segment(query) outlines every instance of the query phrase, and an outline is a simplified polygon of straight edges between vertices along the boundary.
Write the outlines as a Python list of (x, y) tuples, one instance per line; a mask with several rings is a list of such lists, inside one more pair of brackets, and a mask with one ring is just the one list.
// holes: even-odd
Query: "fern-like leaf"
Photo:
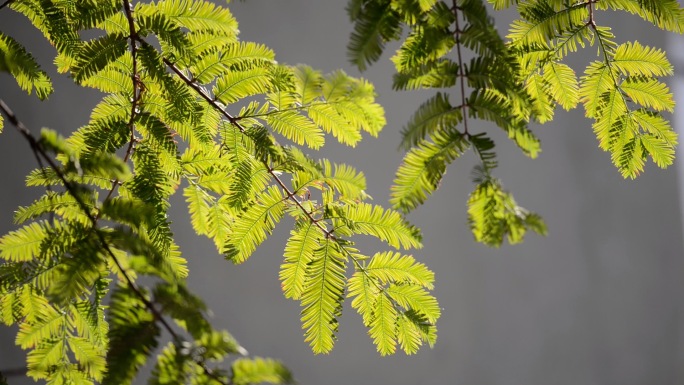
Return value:
[(421, 237), (418, 229), (408, 224), (397, 211), (390, 210), (386, 210), (381, 207), (365, 203), (360, 203), (356, 205), (350, 205), (345, 207), (345, 221), (350, 229), (356, 233), (364, 234), (373, 236), (383, 241), (396, 248), (422, 248)]
[(120, 34), (109, 34), (105, 36), (94, 40), (84, 45), (80, 52), (72, 69), (74, 77), (77, 82), (81, 82), (88, 79), (124, 54), (126, 47), (126, 37)]
[(156, 349), (160, 332), (152, 314), (147, 311), (144, 303), (130, 290), (120, 286), (112, 294), (109, 317), (110, 323), (110, 330), (108, 335), (110, 340), (110, 347), (107, 353), (108, 370), (102, 382), (103, 385), (126, 385), (131, 384), (139, 368), (144, 365), (149, 355)]
[(417, 285), (425, 287), (429, 289), (433, 289), (434, 273), (428, 269), (425, 265), (416, 261), (412, 256), (406, 255), (402, 255), (396, 252), (383, 252), (375, 254), (365, 268), (365, 272), (371, 277), (378, 279), (381, 283), (386, 284), (392, 282)]
[(255, 68), (242, 71), (232, 71), (218, 78), (213, 91), (215, 98), (226, 104), (231, 104), (243, 98), (250, 96), (267, 93), (270, 87), (271, 83), (268, 69), (260, 68)]
[(272, 186), (257, 197), (254, 203), (238, 218), (231, 225), (231, 236), (224, 245), (226, 257), (235, 263), (239, 264), (247, 260), (256, 249), (258, 245), (266, 239), (266, 236), (272, 232), (277, 222), (282, 218), (285, 201), (281, 191), (276, 186)]
[(288, 369), (280, 362), (272, 359), (267, 359), (256, 357), (251, 359), (245, 358), (241, 358), (234, 361), (231, 366), (232, 372), (231, 383), (238, 385), (258, 384), (262, 383), (277, 384), (289, 384), (294, 383), (292, 375)]
[(402, 132), (402, 147), (407, 149), (418, 144), (422, 140), (438, 131), (452, 129), (463, 120), (461, 108), (452, 106), (449, 101), (447, 94), (438, 93), (421, 105)]
[[(45, 99), (53, 92), (53, 87), (50, 79), (46, 73), (42, 70), (31, 54), (27, 52), (25, 48), (11, 37), (1, 32), (0, 33), (0, 71), (7, 71), (12, 75), (22, 89), (30, 94), (34, 89), (39, 99)], [(0, 116), (0, 133), (2, 129), (2, 119)]]
[(396, 330), (395, 325), (397, 316), (397, 312), (392, 303), (392, 299), (384, 292), (380, 292), (373, 305), (373, 317), (370, 322), (369, 334), (373, 340), (379, 353), (384, 356), (395, 353), (396, 348)]
[(282, 112), (274, 113), (267, 116), (266, 121), (273, 129), (287, 138), (300, 145), (304, 144), (313, 149), (318, 149), (324, 145), (324, 135), (322, 130), (310, 120), (304, 116), (291, 111), (284, 111)]
[(301, 314), (302, 327), (305, 331), (305, 341), (309, 343), (314, 353), (329, 353), (333, 347), (338, 327), (338, 318), (341, 314), (343, 297), (346, 279), (344, 274), (346, 260), (339, 249), (339, 246), (328, 238), (324, 242), (314, 253), (313, 258), (308, 267), (306, 279), (301, 298), (301, 304), (303, 308)]
[(390, 203), (394, 207), (403, 211), (408, 212), (424, 202), (430, 194), (436, 190), (446, 170), (447, 166), (463, 153), (468, 146), (466, 138), (456, 131), (445, 130), (432, 135), (432, 142), (426, 140), (422, 141), (410, 150), (404, 158), (397, 172), (391, 191)]
[(304, 288), (307, 275), (308, 266), (314, 257), (314, 253), (321, 245), (321, 241), (324, 237), (320, 229), (310, 222), (299, 225), (291, 231), (291, 235), (287, 242), (284, 253), (284, 261), (281, 266), (279, 277), (280, 277), (282, 289), (285, 297), (295, 299), (300, 299)]

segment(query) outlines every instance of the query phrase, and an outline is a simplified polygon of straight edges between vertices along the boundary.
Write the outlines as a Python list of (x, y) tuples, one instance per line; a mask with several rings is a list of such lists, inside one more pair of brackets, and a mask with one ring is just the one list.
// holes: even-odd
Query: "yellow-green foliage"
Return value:
[[(539, 141), (528, 127), (529, 122), (545, 123), (553, 120), (556, 105), (569, 110), (582, 103), (587, 117), (594, 120), (593, 127), (601, 148), (611, 153), (612, 161), (625, 178), (636, 178), (643, 170), (649, 156), (658, 167), (665, 168), (673, 163), (677, 136), (661, 113), (673, 111), (674, 103), (670, 89), (658, 78), (671, 75), (674, 70), (662, 50), (632, 42), (618, 45), (609, 27), (600, 25), (606, 10), (630, 12), (666, 31), (684, 32), (684, 11), (676, 0), (669, 0), (531, 1), (487, 0), (497, 10), (515, 6), (520, 17), (511, 23), (507, 36), (500, 35), (483, 0), (430, 1), (410, 0), (351, 0), (347, 11), (355, 25), (348, 47), (349, 58), (362, 70), (379, 58), (387, 42), (399, 39), (403, 42), (392, 58), (395, 65), (394, 88), (400, 90), (430, 88), (440, 90), (420, 106), (403, 131), (402, 147), (408, 151), (397, 172), (391, 194), (392, 206), (406, 212), (418, 207), (437, 188), (449, 164), (471, 147), (481, 162), (474, 175), (477, 186), (469, 201), (469, 217), (475, 240), (498, 247), (507, 234), (510, 243), (520, 242), (527, 229), (545, 234), (541, 218), (519, 206), (491, 173), (496, 164), (493, 143), (486, 132), (474, 132), (469, 120), (475, 118), (490, 121), (505, 131), (526, 155), (534, 158), (542, 150)], [(599, 60), (589, 63), (581, 78), (563, 61), (568, 55), (586, 47), (595, 47)], [(403, 26), (408, 26), (408, 34), (402, 35)]]
[[(387, 251), (369, 259), (353, 247), (354, 235), (371, 235), (396, 248), (421, 248), (420, 233), (396, 211), (363, 202), (368, 199), (364, 174), (347, 165), (311, 160), (305, 151), (321, 148), (328, 136), (353, 147), (366, 135), (377, 136), (385, 123), (384, 111), (376, 102), (373, 85), (338, 70), (327, 75), (303, 65), (291, 66), (276, 63), (273, 51), (260, 44), (238, 40), (237, 23), (228, 9), (203, 0), (162, 0), (151, 3), (101, 0), (53, 2), (21, 0), (1, 11), (23, 13), (57, 49), (57, 70), (70, 75), (77, 84), (101, 91), (105, 95), (93, 110), (89, 122), (65, 139), (46, 129), (32, 147), (44, 166), (28, 175), (27, 185), (48, 188), (44, 195), (30, 205), (18, 209), (14, 219), (23, 226), (0, 238), (0, 318), (4, 324), (19, 326), (18, 344), (28, 351), (28, 374), (51, 384), (78, 383), (130, 384), (157, 347), (160, 334), (170, 332), (172, 339), (157, 357), (151, 383), (292, 383), (292, 376), (277, 360), (241, 357), (225, 370), (215, 365), (229, 355), (247, 353), (229, 334), (214, 329), (206, 319), (206, 306), (184, 286), (188, 271), (168, 221), (171, 195), (184, 194), (194, 231), (213, 240), (219, 252), (236, 264), (246, 262), (285, 216), (293, 217), (294, 226), (285, 248), (280, 278), (285, 296), (302, 302), (301, 316), (305, 339), (316, 353), (327, 353), (333, 348), (344, 299), (350, 295), (381, 355), (395, 352), (397, 343), (406, 353), (415, 353), (423, 343), (434, 344), (439, 308), (432, 294), (433, 273), (411, 257)], [(22, 89), (44, 99), (53, 90), (49, 79), (24, 47), (0, 31), (0, 70), (11, 73)], [(100, 32), (88, 41), (80, 38), (85, 30)], [(11, 123), (21, 129), (8, 109), (2, 108)], [(364, 293), (365, 306), (359, 306), (358, 293)], [(435, 2), (421, 1), (423, 10)], [(157, 278), (140, 282), (142, 276)]]

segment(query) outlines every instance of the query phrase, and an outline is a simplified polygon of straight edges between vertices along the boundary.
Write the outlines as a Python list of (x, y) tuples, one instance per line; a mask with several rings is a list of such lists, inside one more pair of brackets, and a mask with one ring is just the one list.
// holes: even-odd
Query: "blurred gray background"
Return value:
[[(379, 357), (358, 316), (347, 304), (341, 320), (339, 340), (332, 354), (315, 357), (303, 340), (297, 303), (282, 297), (277, 273), (288, 228), (285, 224), (245, 264), (236, 267), (216, 254), (211, 241), (193, 235), (182, 196), (175, 197), (173, 217), (177, 239), (190, 263), (190, 286), (207, 300), (214, 313), (213, 324), (230, 331), (252, 354), (283, 359), (301, 384), (467, 384), (471, 385), (612, 384), (684, 384), (684, 266), (680, 202), (678, 198), (678, 166), (662, 171), (650, 163), (644, 175), (634, 181), (624, 181), (610, 162), (610, 156), (599, 149), (590, 124), (579, 110), (568, 113), (560, 110), (553, 124), (532, 127), (542, 140), (543, 151), (537, 160), (528, 159), (503, 135), (496, 133), (500, 166), (496, 173), (520, 204), (543, 215), (550, 229), (547, 238), (530, 234), (523, 245), (493, 249), (475, 243), (467, 227), (466, 202), (471, 189), (470, 171), (475, 162), (471, 153), (453, 164), (438, 193), (408, 217), (423, 230), (425, 247), (413, 253), (436, 272), (436, 294), (444, 311), (439, 323), (439, 338), (435, 349), (424, 349), (414, 356)], [(351, 29), (342, 0), (304, 0), (280, 1), (254, 0), (229, 4), (240, 24), (241, 39), (263, 43), (274, 49), (280, 63), (305, 63), (325, 71), (341, 68), (354, 75), (360, 75), (346, 60), (346, 44)], [(397, 150), (402, 126), (431, 92), (394, 93), (391, 89), (392, 66), (388, 59), (397, 46), (391, 44), (380, 62), (363, 74), (376, 85), (380, 103), (385, 106), (389, 123), (379, 138), (368, 138), (352, 150), (331, 142), (317, 156), (351, 164), (367, 173), (369, 192), (378, 204), (386, 204), (394, 172), (403, 155)], [(66, 132), (86, 123), (90, 110), (100, 97), (94, 92), (84, 92), (50, 70), (57, 90), (49, 101), (41, 103), (22, 93), (7, 74), (0, 74), (0, 96), (36, 134), (43, 125)], [(28, 147), (9, 126), (0, 138), (0, 233), (14, 229), (12, 214), (17, 205), (27, 205), (41, 191), (22, 188), (25, 174), (36, 166)], [(684, 42), (672, 39), (628, 14), (598, 14), (599, 23), (612, 25), (620, 41), (638, 39), (645, 44), (671, 47), (668, 54), (681, 72), (684, 66), (681, 54)], [(44, 68), (50, 68), (53, 50), (22, 20), (7, 9), (0, 11), (0, 28), (32, 48)], [(13, 346), (15, 330), (0, 328), (0, 369), (22, 366), (24, 354)], [(578, 69), (597, 51), (591, 48), (571, 59)], [(378, 250), (379, 244), (366, 240), (359, 245), (367, 254)], [(511, 14), (496, 14), (501, 30), (506, 31)], [(9, 384), (25, 382), (12, 377)], [(670, 83), (684, 91), (679, 81)]]

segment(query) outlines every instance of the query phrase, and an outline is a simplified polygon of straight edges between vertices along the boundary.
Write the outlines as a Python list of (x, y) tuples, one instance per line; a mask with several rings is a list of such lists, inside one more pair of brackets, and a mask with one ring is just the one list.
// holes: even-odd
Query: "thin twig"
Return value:
[(457, 0), (452, 0), (453, 7), (452, 7), (454, 15), (455, 25), (454, 37), (456, 45), (458, 63), (459, 71), (460, 89), (462, 102), (461, 107), (464, 130), (464, 134), (468, 135), (468, 123), (467, 110), (468, 106), (465, 94), (465, 76), (461, 50), (461, 45), (460, 36), (461, 32), (459, 24), (459, 15), (458, 11)]
[(589, 15), (587, 23), (588, 24), (594, 29), (596, 29), (596, 23), (594, 17), (594, 8), (593, 4), (597, 1), (593, 0), (589, 0), (586, 5), (588, 9)]
[[(137, 46), (138, 34), (135, 28), (135, 22), (133, 16), (133, 12), (129, 1), (125, 0), (123, 2), (125, 14), (129, 25), (129, 35), (130, 47), (132, 58), (132, 66), (131, 77), (133, 89), (130, 117), (127, 125), (130, 132), (130, 138), (126, 152), (123, 161), (127, 162), (132, 154), (135, 140), (135, 121), (137, 114), (138, 108), (142, 95), (142, 90), (138, 71), (137, 52)], [(105, 201), (111, 198), (119, 184), (119, 180), (115, 180), (105, 199)]]
[[(138, 104), (142, 95), (142, 89), (138, 72), (137, 53), (137, 43), (146, 44), (140, 37), (135, 28), (135, 22), (132, 9), (129, 0), (123, 0), (123, 4), (126, 18), (129, 26), (129, 33), (130, 47), (133, 60), (131, 78), (133, 85), (133, 97), (130, 117), (128, 125), (131, 133), (131, 138), (123, 162), (127, 162), (133, 151), (133, 144), (135, 140), (135, 126), (134, 124), (138, 108)], [(141, 296), (146, 305), (160, 321), (165, 328), (177, 342), (181, 341), (179, 337), (163, 317), (159, 314), (154, 306)], [(202, 361), (192, 359), (196, 364), (201, 367), (205, 374), (217, 382), (223, 385), (231, 385), (231, 380), (225, 381), (211, 369)], [(109, 198), (116, 187), (114, 185), (108, 196)]]
[[(166, 58), (163, 58), (164, 63), (186, 83), (191, 88), (206, 101), (216, 110), (220, 113), (232, 124), (236, 127), (244, 134), (246, 130), (239, 122), (240, 118), (232, 116), (213, 99), (207, 94), (194, 82), (177, 67), (176, 65)], [(324, 226), (314, 217), (312, 213), (305, 208), (299, 199), (297, 199), (296, 194), (289, 189), (275, 171), (268, 164), (264, 159), (262, 162), (270, 175), (274, 178), (277, 183), (285, 192), (288, 199), (295, 203), (298, 207), (307, 217), (314, 224), (324, 233), (326, 238), (337, 239), (333, 234), (334, 230), (329, 230)]]

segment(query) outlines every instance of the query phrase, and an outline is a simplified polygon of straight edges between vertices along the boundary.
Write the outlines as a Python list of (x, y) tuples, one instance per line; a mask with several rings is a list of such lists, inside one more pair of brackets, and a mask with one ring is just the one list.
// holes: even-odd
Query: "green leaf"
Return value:
[(73, 75), (76, 81), (80, 83), (88, 79), (124, 54), (127, 46), (126, 37), (121, 34), (108, 34), (103, 37), (93, 40), (84, 45), (80, 51), (72, 70)]
[(537, 73), (533, 73), (527, 80), (525, 84), (525, 90), (532, 99), (532, 108), (535, 116), (540, 123), (544, 123), (553, 119), (554, 111), (550, 93), (548, 89), (548, 83), (544, 81), (544, 77)]
[(407, 153), (397, 171), (391, 190), (390, 202), (394, 208), (407, 212), (424, 203), (428, 196), (437, 189), (446, 171), (447, 166), (462, 154), (468, 148), (468, 143), (464, 136), (454, 130), (444, 130), (433, 134), (431, 138), (434, 142), (425, 140), (420, 142)]
[(346, 258), (342, 255), (336, 243), (327, 238), (324, 243), (315, 251), (312, 261), (308, 265), (306, 280), (301, 298), (302, 309), (301, 314), (302, 327), (305, 331), (305, 341), (309, 343), (314, 353), (329, 353), (333, 347), (338, 327), (337, 318), (341, 315), (345, 284), (346, 279), (344, 274)]
[(612, 66), (620, 71), (624, 76), (645, 76), (649, 77), (656, 76), (671, 76), (674, 70), (672, 65), (668, 60), (664, 51), (659, 49), (641, 45), (640, 43), (635, 41), (622, 44), (618, 46), (611, 62)]
[(424, 264), (417, 262), (411, 255), (401, 255), (399, 252), (384, 252), (376, 253), (365, 268), (365, 272), (371, 277), (377, 279), (384, 284), (392, 282), (418, 285), (429, 289), (433, 289), (434, 273), (427, 268)]
[(413, 90), (423, 88), (448, 88), (456, 85), (459, 65), (448, 59), (443, 58), (434, 62), (430, 62), (410, 69), (408, 71), (396, 73), (393, 77), (393, 88), (396, 90)]
[(438, 28), (428, 25), (423, 25), (422, 28), (416, 28), (411, 31), (405, 40), (402, 45), (391, 59), (393, 61), (398, 72), (403, 73), (408, 72), (420, 65), (424, 65), (442, 58), (449, 53), (456, 43), (451, 32), (444, 28)]
[(176, 344), (180, 345), (181, 341), (168, 343), (157, 356), (157, 362), (153, 370), (150, 385), (179, 384), (185, 383), (185, 379), (190, 375), (193, 366), (193, 362), (190, 356), (185, 353), (185, 349), (181, 346), (177, 346)]
[(477, 241), (493, 247), (499, 247), (506, 235), (511, 244), (518, 243), (522, 241), (528, 228), (542, 235), (546, 235), (546, 226), (538, 215), (531, 213), (518, 205), (510, 194), (502, 189), (498, 182), (491, 180), (484, 180), (478, 184), (475, 190), (470, 196), (468, 203), (468, 215), (472, 233)]
[(138, 33), (144, 36), (149, 32), (153, 32), (163, 44), (174, 49), (176, 53), (182, 56), (186, 56), (189, 52), (190, 44), (185, 35), (181, 30), (179, 25), (163, 14), (154, 14), (152, 15), (142, 15), (135, 19), (138, 23)]
[[(30, 94), (34, 89), (36, 94), (41, 100), (45, 99), (52, 93), (53, 89), (52, 82), (46, 73), (40, 69), (40, 67), (33, 56), (20, 44), (12, 38), (4, 33), (0, 32), (0, 71), (7, 71), (12, 75), (22, 89)], [(2, 117), (0, 113), (0, 133), (2, 130)]]
[(594, 132), (595, 132), (599, 141), (599, 147), (607, 151), (612, 151), (615, 143), (615, 138), (622, 136), (627, 129), (625, 122), (622, 118), (629, 111), (625, 99), (618, 89), (612, 89), (602, 97), (600, 113), (593, 125)]
[(249, 206), (245, 212), (230, 225), (230, 236), (224, 246), (225, 257), (237, 264), (242, 263), (248, 259), (256, 249), (266, 238), (266, 236), (272, 232), (276, 224), (282, 217), (285, 203), (283, 195), (279, 188), (275, 186), (271, 186), (264, 192), (257, 196), (253, 204)]
[[(61, 334), (66, 326), (67, 320), (66, 314), (58, 311), (52, 304), (41, 308), (41, 314), (37, 316), (36, 322), (32, 324), (22, 323), (18, 334), (17, 335), (16, 343), (23, 349), (34, 347), (40, 344), (44, 341), (48, 341)], [(38, 354), (42, 357), (45, 352)]]
[(575, 4), (556, 10), (549, 2), (536, 1), (528, 3), (524, 3), (518, 7), (522, 18), (514, 21), (511, 25), (507, 38), (510, 39), (514, 46), (520, 46), (536, 44), (546, 45), (547, 41), (564, 32), (570, 30), (579, 25), (584, 24), (588, 16), (588, 8), (582, 4)]
[(358, 265), (355, 265), (356, 271), (348, 281), (348, 291), (347, 296), (352, 299), (351, 306), (362, 316), (364, 325), (369, 326), (374, 316), (373, 307), (376, 303), (376, 299), (380, 292), (381, 287), (375, 280), (370, 277), (365, 270)]
[(634, 179), (643, 171), (645, 163), (645, 156), (641, 142), (641, 138), (637, 137), (633, 137), (626, 142), (619, 150), (616, 164), (623, 177)]
[(416, 325), (404, 314), (400, 314), (397, 320), (396, 333), (397, 341), (402, 349), (408, 354), (415, 354), (421, 346), (423, 342), (420, 331)]
[(231, 382), (236, 385), (261, 384), (261, 383), (278, 384), (290, 384), (295, 382), (289, 370), (281, 362), (271, 359), (267, 359), (256, 357), (254, 358), (241, 358), (234, 361), (231, 366), (232, 370)]
[(360, 127), (350, 122), (343, 116), (339, 113), (335, 106), (326, 104), (313, 104), (307, 108), (308, 116), (316, 125), (321, 127), (328, 133), (330, 133), (342, 143), (354, 147), (362, 138), (360, 131)]
[(397, 312), (392, 303), (392, 301), (385, 292), (381, 292), (376, 298), (373, 308), (373, 317), (370, 322), (369, 334), (373, 340), (379, 353), (384, 356), (395, 353), (396, 348), (396, 330), (395, 325), (397, 316)]
[(54, 303), (63, 304), (74, 300), (83, 299), (90, 294), (90, 289), (102, 276), (106, 276), (107, 272), (106, 260), (102, 254), (100, 254), (101, 245), (98, 240), (91, 238), (79, 241), (69, 252), (70, 255), (61, 258), (59, 265), (56, 268), (56, 273), (48, 292), (49, 299)]
[(436, 299), (425, 289), (417, 285), (413, 285), (391, 284), (386, 290), (387, 295), (400, 306), (408, 310), (413, 310), (422, 315), (433, 325), (441, 315), (441, 309)]
[(187, 201), (192, 226), (198, 235), (208, 235), (210, 231), (209, 220), (211, 207), (209, 202), (213, 199), (204, 190), (195, 185), (189, 185), (183, 190), (183, 194), (186, 198), (186, 203)]
[(39, 256), (41, 251), (41, 245), (47, 235), (48, 224), (41, 222), (33, 222), (17, 230), (11, 231), (0, 239), (0, 257), (8, 261), (29, 261)]
[(463, 117), (461, 112), (461, 108), (452, 106), (449, 101), (448, 94), (438, 93), (435, 96), (429, 99), (418, 108), (418, 109), (402, 132), (402, 147), (406, 149), (416, 145), (422, 140), (439, 131), (444, 131), (452, 129), (462, 121)]
[[(185, 329), (196, 339), (200, 339), (208, 333), (212, 333), (212, 328), (203, 313), (207, 311), (206, 306), (200, 298), (193, 294), (182, 284), (159, 283), (154, 287), (154, 302), (160, 305), (162, 312), (171, 316), (180, 325)], [(236, 353), (234, 351), (229, 353)]]
[(548, 90), (551, 97), (567, 111), (577, 106), (579, 99), (579, 85), (574, 70), (566, 64), (562, 63), (549, 62), (545, 64), (543, 69), (544, 73), (543, 77), (548, 85)]
[(238, 208), (243, 208), (255, 194), (265, 189), (271, 181), (272, 176), (264, 164), (251, 157), (248, 157), (237, 164), (232, 176), (233, 180), (230, 186), (231, 191), (227, 198), (227, 202), (233, 207)]
[(584, 105), (587, 117), (592, 117), (596, 118), (602, 105), (602, 95), (615, 87), (615, 78), (610, 67), (599, 61), (594, 61), (586, 67), (584, 76), (580, 79), (580, 100)]
[(652, 158), (658, 167), (665, 168), (673, 164), (675, 155), (675, 151), (665, 139), (656, 136), (652, 134), (645, 134), (640, 137), (641, 144), (646, 151)]
[(370, 197), (365, 193), (366, 185), (366, 179), (363, 173), (348, 165), (344, 164), (332, 164), (325, 159), (318, 162), (322, 167), (324, 178), (321, 180), (336, 190), (345, 198), (357, 200), (363, 200)]
[(422, 247), (421, 238), (419, 230), (406, 222), (398, 212), (391, 210), (386, 210), (379, 206), (363, 203), (359, 203), (356, 205), (349, 205), (344, 208), (344, 219), (348, 226), (353, 232), (373, 236), (383, 241), (396, 248), (418, 248)]
[(147, 361), (147, 357), (153, 353), (157, 347), (160, 330), (152, 314), (148, 312), (144, 304), (131, 289), (120, 286), (112, 293), (109, 315), (110, 329), (109, 335), (110, 343), (107, 353), (107, 360), (108, 370), (102, 382), (103, 385), (127, 385), (131, 384), (138, 371)]
[(287, 138), (300, 145), (304, 144), (313, 149), (318, 149), (322, 147), (325, 141), (323, 131), (309, 119), (293, 111), (281, 111), (279, 112), (270, 114), (266, 116), (266, 121), (273, 129)]
[(146, 15), (152, 15), (156, 13), (160, 13), (169, 18), (177, 24), (191, 31), (211, 32), (215, 35), (220, 35), (235, 38), (238, 32), (237, 22), (228, 9), (203, 0), (190, 1), (178, 0), (163, 0), (156, 3), (146, 4), (140, 3), (135, 7), (135, 12)]
[(291, 231), (290, 236), (286, 244), (284, 254), (284, 261), (281, 266), (279, 275), (283, 292), (286, 298), (300, 299), (303, 291), (307, 275), (308, 266), (314, 257), (314, 252), (321, 246), (321, 242), (324, 236), (321, 230), (311, 222), (307, 222), (299, 225)]
[(269, 75), (269, 70), (264, 68), (255, 68), (242, 71), (231, 71), (217, 78), (216, 84), (213, 91), (214, 97), (226, 105), (236, 102), (241, 99), (250, 96), (267, 93), (271, 85), (271, 79)]
[(238, 70), (242, 71), (257, 67), (265, 67), (269, 64), (274, 64), (275, 55), (272, 50), (263, 45), (249, 42), (239, 42), (237, 43), (227, 44), (219, 50), (198, 57), (196, 61), (190, 69), (196, 79), (201, 83), (206, 84), (211, 83), (216, 77), (223, 76), (231, 71)]
[(680, 33), (684, 31), (684, 12), (681, 8), (678, 1), (674, 0), (645, 0), (635, 1), (613, 0), (608, 0), (597, 4), (597, 9), (607, 9), (622, 10), (637, 15), (663, 29), (674, 32)]
[[(401, 31), (400, 20), (398, 16), (390, 7), (390, 2), (364, 2), (362, 11), (353, 12), (354, 30), (352, 33), (347, 49), (349, 60), (354, 64), (362, 71), (366, 69), (367, 65), (378, 60), (383, 52), (385, 43), (398, 37)], [(352, 13), (351, 8), (348, 8), (348, 12)]]
[(321, 87), (323, 83), (323, 77), (320, 72), (315, 70), (308, 66), (304, 65), (299, 65), (294, 68), (295, 82), (297, 92), (301, 98), (301, 103), (305, 105), (310, 103), (321, 96)]
[(101, 347), (93, 344), (85, 338), (69, 338), (68, 341), (69, 348), (74, 355), (75, 360), (79, 363), (79, 367), (89, 376), (100, 381), (106, 368), (106, 363), (104, 355), (105, 350)]
[(663, 83), (655, 79), (627, 78), (624, 82), (620, 84), (619, 89), (623, 92), (633, 101), (645, 107), (651, 108), (657, 111), (661, 111), (665, 110), (671, 112), (674, 110), (674, 101), (673, 96), (668, 87)]

